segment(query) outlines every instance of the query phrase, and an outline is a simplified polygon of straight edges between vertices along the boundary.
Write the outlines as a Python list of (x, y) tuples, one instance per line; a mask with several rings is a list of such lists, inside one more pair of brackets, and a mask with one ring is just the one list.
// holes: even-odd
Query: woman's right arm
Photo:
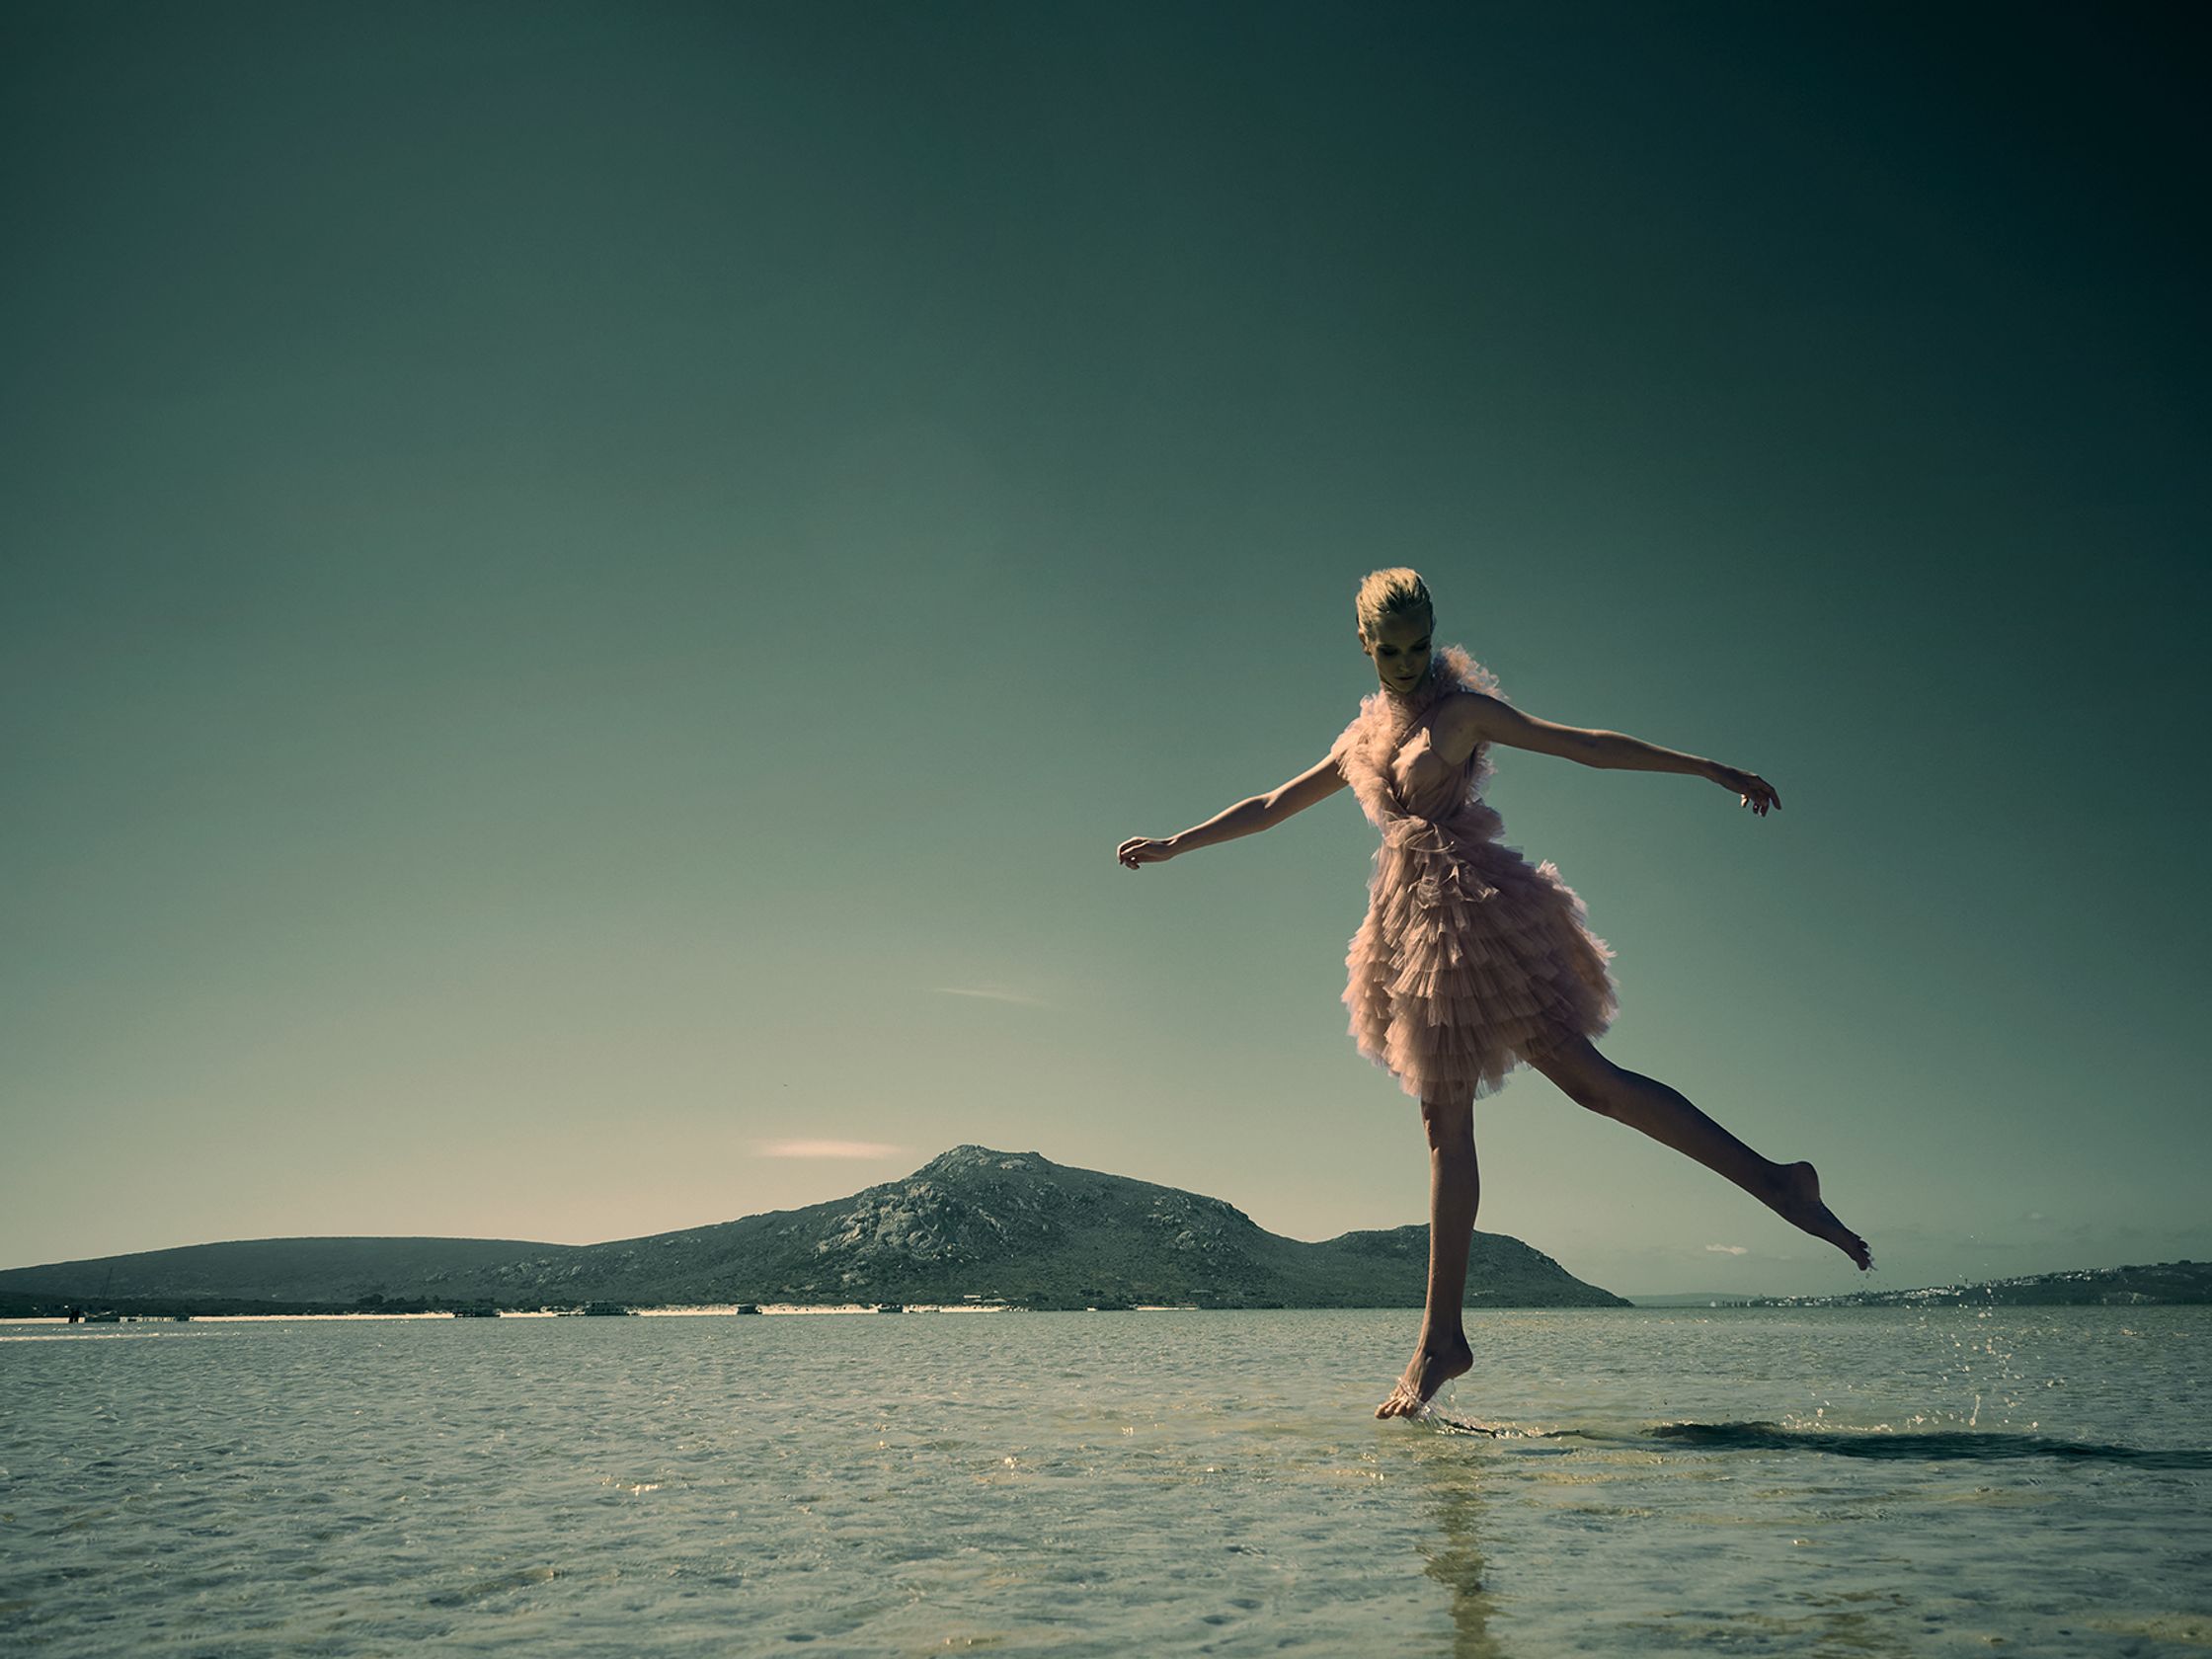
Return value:
[(1333, 751), (1314, 766), (1263, 796), (1244, 799), (1210, 820), (1165, 839), (1136, 837), (1124, 842), (1117, 851), (1118, 861), (1133, 870), (1145, 863), (1162, 861), (1188, 851), (1268, 830), (1346, 786)]

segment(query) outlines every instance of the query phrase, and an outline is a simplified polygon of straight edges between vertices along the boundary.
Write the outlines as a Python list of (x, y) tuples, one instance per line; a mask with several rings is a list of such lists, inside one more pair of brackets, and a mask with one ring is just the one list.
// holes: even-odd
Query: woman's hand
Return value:
[(1121, 844), (1117, 852), (1117, 859), (1125, 867), (1136, 869), (1145, 863), (1165, 861), (1175, 855), (1174, 849), (1168, 840), (1141, 837), (1134, 837)]
[(1757, 816), (1765, 816), (1770, 809), (1779, 809), (1778, 794), (1769, 782), (1755, 773), (1715, 763), (1707, 774), (1718, 785), (1740, 795), (1740, 806), (1749, 807)]

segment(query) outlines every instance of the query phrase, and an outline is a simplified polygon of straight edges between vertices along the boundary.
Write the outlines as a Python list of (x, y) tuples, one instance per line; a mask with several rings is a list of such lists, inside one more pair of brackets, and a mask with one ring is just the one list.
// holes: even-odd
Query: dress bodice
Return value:
[(1468, 798), (1467, 776), (1477, 760), (1473, 754), (1454, 767), (1438, 750), (1434, 710), (1410, 726), (1397, 746), (1388, 766), (1391, 796), (1405, 813), (1427, 819), (1445, 818)]
[(1456, 767), (1436, 751), (1435, 717), (1447, 696), (1462, 690), (1497, 695), (1496, 678), (1458, 645), (1438, 649), (1430, 675), (1419, 690), (1402, 696), (1380, 687), (1362, 700), (1359, 713), (1343, 731), (1331, 751), (1367, 817), (1389, 835), (1409, 833), (1415, 824), (1432, 826), (1458, 839), (1488, 840), (1500, 832), (1503, 825), (1479, 797), (1490, 772), (1486, 745), (1480, 745)]

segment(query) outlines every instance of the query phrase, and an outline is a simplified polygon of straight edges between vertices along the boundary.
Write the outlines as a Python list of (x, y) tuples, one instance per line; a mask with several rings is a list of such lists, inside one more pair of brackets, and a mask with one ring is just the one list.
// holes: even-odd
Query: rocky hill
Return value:
[[(635, 1304), (955, 1303), (978, 1297), (1038, 1308), (1186, 1304), (1217, 1307), (1419, 1306), (1424, 1289), (1428, 1229), (1419, 1224), (1309, 1243), (1270, 1233), (1221, 1199), (1056, 1163), (1038, 1155), (963, 1146), (936, 1157), (909, 1176), (835, 1201), (671, 1233), (586, 1246), (462, 1239), (291, 1239), (222, 1243), (0, 1271), (0, 1310), (21, 1313), (91, 1302), (118, 1306), (355, 1305), (366, 1300), (524, 1307), (605, 1301)], [(1470, 1306), (1623, 1306), (1625, 1301), (1572, 1277), (1546, 1256), (1508, 1236), (1474, 1234), (1467, 1301)]]

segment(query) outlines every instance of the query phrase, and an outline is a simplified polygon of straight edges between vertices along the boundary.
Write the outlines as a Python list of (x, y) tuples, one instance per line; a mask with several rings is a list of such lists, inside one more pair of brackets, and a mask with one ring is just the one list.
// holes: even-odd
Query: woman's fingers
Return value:
[(1772, 784), (1756, 774), (1738, 771), (1730, 780), (1739, 792), (1739, 805), (1750, 809), (1758, 816), (1765, 816), (1770, 810), (1778, 808), (1780, 804), (1778, 794)]

